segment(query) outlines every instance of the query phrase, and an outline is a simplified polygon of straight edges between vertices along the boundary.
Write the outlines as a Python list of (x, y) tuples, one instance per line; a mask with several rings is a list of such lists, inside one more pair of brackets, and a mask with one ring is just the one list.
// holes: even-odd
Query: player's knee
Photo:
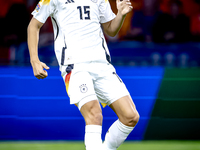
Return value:
[(94, 114), (92, 119), (95, 125), (96, 124), (101, 125), (102, 123), (103, 117), (101, 112), (96, 113)]
[(132, 120), (131, 121), (131, 126), (134, 126), (138, 123), (140, 116), (138, 112), (139, 111), (136, 111), (133, 116)]
[(102, 125), (102, 121), (103, 117), (101, 112), (100, 111), (98, 112), (94, 111), (94, 112), (91, 111), (88, 118), (86, 120), (86, 124), (93, 124), (98, 125)]
[(138, 123), (140, 116), (138, 112), (137, 111), (133, 111), (135, 112), (129, 114), (125, 116), (125, 123), (126, 121), (125, 125), (133, 127)]
[(80, 110), (85, 120), (87, 126), (88, 125), (102, 125), (102, 118), (103, 120), (102, 111), (98, 101), (92, 101), (90, 102), (89, 102), (82, 106)]

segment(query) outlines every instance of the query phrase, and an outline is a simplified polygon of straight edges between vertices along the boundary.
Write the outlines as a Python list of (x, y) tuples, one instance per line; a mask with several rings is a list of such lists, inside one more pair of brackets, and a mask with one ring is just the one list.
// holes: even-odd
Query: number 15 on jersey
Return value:
[(85, 19), (86, 20), (90, 20), (90, 6), (78, 6), (77, 9), (78, 9), (80, 14), (80, 18), (81, 20)]

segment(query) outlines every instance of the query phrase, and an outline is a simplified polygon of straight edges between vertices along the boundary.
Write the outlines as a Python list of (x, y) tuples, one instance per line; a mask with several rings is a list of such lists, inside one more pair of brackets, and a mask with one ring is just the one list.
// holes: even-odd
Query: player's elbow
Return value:
[(118, 29), (117, 31), (114, 27), (113, 29), (112, 22), (111, 20), (110, 22), (104, 23), (102, 24), (103, 28), (105, 34), (112, 37), (116, 36), (118, 32)]
[(116, 33), (110, 33), (110, 35), (108, 36), (114, 37), (118, 34)]
[(109, 36), (114, 37), (117, 35), (117, 32), (109, 31), (108, 31), (105, 33)]

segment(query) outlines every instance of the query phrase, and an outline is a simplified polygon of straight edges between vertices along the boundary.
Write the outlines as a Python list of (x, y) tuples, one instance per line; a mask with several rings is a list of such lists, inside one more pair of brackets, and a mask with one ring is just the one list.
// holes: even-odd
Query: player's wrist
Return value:
[(39, 58), (31, 58), (30, 61), (31, 64), (36, 63), (40, 63), (40, 62)]
[(118, 10), (117, 16), (118, 16), (123, 19), (126, 17), (126, 14), (124, 14), (120, 11)]

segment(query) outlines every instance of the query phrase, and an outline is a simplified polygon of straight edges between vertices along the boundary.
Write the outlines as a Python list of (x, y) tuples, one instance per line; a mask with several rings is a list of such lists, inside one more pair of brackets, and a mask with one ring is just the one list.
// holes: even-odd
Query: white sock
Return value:
[(104, 143), (103, 144), (104, 150), (115, 150), (125, 141), (127, 137), (134, 128), (135, 127), (130, 127), (123, 124), (118, 120), (114, 122), (111, 126), (106, 134)]
[(102, 130), (102, 126), (98, 125), (86, 125), (85, 130), (85, 144), (86, 150), (103, 150), (102, 147), (102, 141), (101, 136)]

